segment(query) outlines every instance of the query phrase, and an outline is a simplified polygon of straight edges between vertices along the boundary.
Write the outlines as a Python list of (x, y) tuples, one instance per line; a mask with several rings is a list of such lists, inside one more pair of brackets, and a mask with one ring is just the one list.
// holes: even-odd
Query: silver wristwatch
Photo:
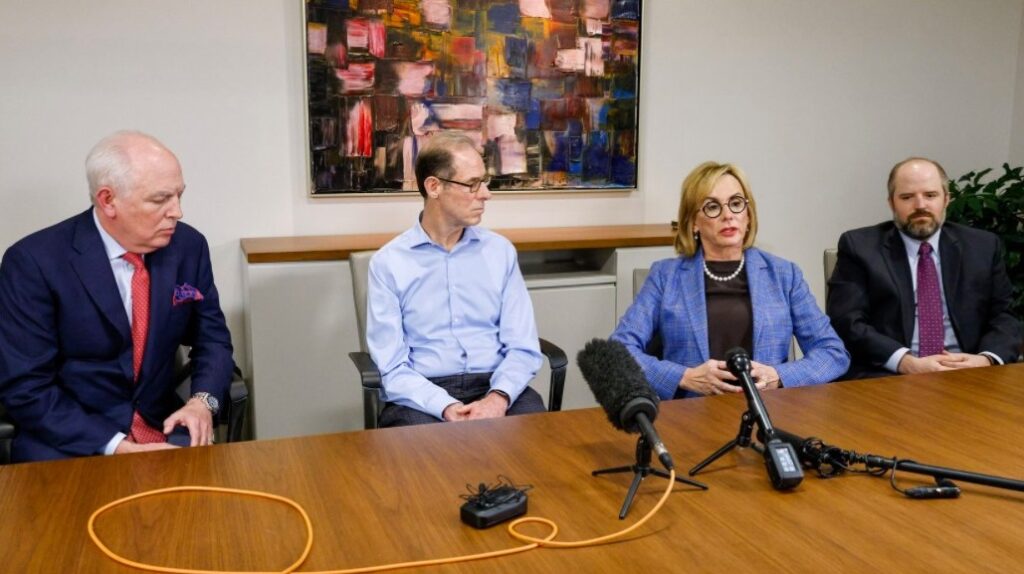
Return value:
[(200, 400), (213, 415), (217, 415), (220, 409), (219, 400), (208, 392), (199, 392), (194, 394), (193, 394), (191, 398)]

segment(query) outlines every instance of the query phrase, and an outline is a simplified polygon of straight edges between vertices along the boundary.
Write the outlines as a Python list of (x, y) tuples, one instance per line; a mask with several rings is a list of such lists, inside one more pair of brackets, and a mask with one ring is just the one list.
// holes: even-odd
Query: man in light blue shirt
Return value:
[(533, 311), (513, 246), (506, 238), (478, 226), (490, 193), (484, 161), (469, 138), (444, 132), (433, 135), (417, 157), (415, 177), (425, 205), (417, 224), (381, 248), (370, 262), (367, 319), (367, 341), (370, 353), (382, 373), (385, 405), (380, 417), (380, 427), (499, 417), (545, 410), (539, 394), (527, 386), (542, 363)]

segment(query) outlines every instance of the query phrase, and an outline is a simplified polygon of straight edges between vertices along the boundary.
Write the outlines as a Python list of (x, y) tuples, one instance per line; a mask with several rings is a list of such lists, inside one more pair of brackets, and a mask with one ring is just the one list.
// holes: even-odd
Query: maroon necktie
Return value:
[[(150, 294), (150, 277), (140, 254), (133, 253), (127, 253), (122, 257), (135, 268), (131, 279), (132, 301), (132, 329), (134, 382), (138, 384), (148, 333), (148, 329)], [(134, 411), (130, 435), (130, 439), (137, 443), (145, 443), (166, 442), (166, 437), (162, 432), (149, 426), (137, 411)]]
[(925, 357), (941, 353), (944, 348), (944, 331), (941, 296), (939, 282), (935, 264), (931, 256), (932, 248), (928, 242), (922, 242), (920, 246), (917, 265), (917, 293), (919, 344), (918, 356)]

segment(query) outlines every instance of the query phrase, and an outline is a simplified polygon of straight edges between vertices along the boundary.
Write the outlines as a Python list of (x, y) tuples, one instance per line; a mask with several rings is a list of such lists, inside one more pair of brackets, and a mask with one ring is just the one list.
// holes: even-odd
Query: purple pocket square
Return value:
[(200, 291), (187, 283), (176, 286), (174, 289), (172, 300), (172, 306), (178, 306), (190, 302), (197, 301), (201, 301), (205, 298)]

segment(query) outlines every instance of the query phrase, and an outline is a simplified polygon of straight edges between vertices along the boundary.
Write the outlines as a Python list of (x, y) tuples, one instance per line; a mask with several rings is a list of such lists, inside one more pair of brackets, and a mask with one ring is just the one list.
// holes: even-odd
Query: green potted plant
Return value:
[(1005, 246), (1005, 259), (1008, 274), (1014, 289), (1012, 312), (1019, 319), (1024, 317), (1024, 262), (1021, 257), (1024, 252), (1024, 184), (1023, 167), (1012, 168), (1007, 164), (1003, 164), (1004, 173), (997, 178), (983, 181), (991, 172), (991, 168), (969, 173), (949, 182), (950, 200), (947, 210), (948, 220), (993, 232), (1001, 238)]

